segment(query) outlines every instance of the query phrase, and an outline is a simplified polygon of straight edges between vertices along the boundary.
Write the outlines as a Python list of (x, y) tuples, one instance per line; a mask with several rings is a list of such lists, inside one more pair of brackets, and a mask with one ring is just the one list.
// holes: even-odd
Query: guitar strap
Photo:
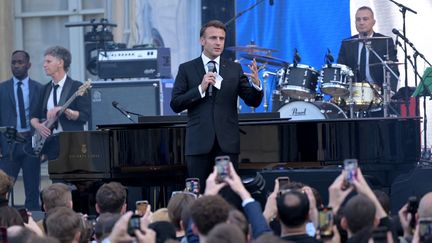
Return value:
[(69, 97), (68, 97), (71, 91), (72, 87), (72, 83), (73, 83), (69, 77), (67, 77), (65, 81), (64, 86), (61, 93), (60, 99), (58, 103), (59, 107), (60, 106), (64, 105), (66, 101), (67, 101)]
[(43, 104), (43, 117), (47, 118), (46, 117), (47, 105), (50, 93), (51, 93), (52, 87), (52, 82), (51, 82), (46, 86), (45, 90)]

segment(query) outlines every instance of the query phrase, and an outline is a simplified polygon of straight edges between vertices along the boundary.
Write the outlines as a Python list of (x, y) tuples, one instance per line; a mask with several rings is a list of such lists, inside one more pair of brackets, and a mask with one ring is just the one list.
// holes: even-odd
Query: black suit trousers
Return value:
[(204, 194), (206, 180), (210, 173), (212, 173), (215, 163), (215, 159), (217, 156), (228, 155), (232, 162), (235, 169), (238, 170), (238, 153), (224, 153), (220, 147), (216, 138), (215, 140), (212, 149), (208, 154), (190, 155), (186, 156), (187, 169), (189, 178), (199, 178), (200, 182), (200, 192)]

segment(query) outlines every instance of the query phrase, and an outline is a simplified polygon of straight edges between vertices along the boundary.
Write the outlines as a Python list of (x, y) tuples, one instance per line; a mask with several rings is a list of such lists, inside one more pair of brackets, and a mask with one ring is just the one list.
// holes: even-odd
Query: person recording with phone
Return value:
[[(398, 213), (400, 222), (403, 230), (403, 238), (408, 242), (431, 242), (432, 238), (432, 192), (427, 192), (418, 202), (418, 198), (414, 204), (413, 201), (410, 197), (407, 203), (400, 209)], [(414, 221), (414, 225), (411, 225), (412, 221)]]
[(221, 177), (221, 171), (218, 166), (214, 166), (213, 172), (209, 175), (206, 181), (206, 189), (204, 195), (217, 195), (221, 189), (227, 185), (241, 198), (243, 211), (248, 221), (251, 225), (252, 236), (254, 240), (266, 232), (271, 232), (271, 230), (263, 215), (263, 212), (260, 203), (254, 199), (245, 187), (240, 177), (236, 172), (232, 163), (228, 161), (227, 166), (228, 166), (227, 173)]
[[(397, 62), (397, 52), (392, 38), (376, 32), (373, 29), (376, 22), (373, 10), (367, 6), (362, 6), (356, 11), (355, 18), (355, 24), (358, 34), (342, 41), (337, 62), (349, 66), (354, 72), (357, 82), (362, 82), (367, 81), (378, 86), (382, 89), (383, 85), (383, 68), (380, 61), (365, 45), (370, 45), (375, 52), (384, 60), (395, 62)], [(390, 84), (391, 90), (395, 93), (398, 83), (398, 79), (391, 74)], [(400, 74), (396, 65), (389, 65), (398, 76)], [(364, 39), (364, 41), (359, 40)]]
[(188, 120), (186, 131), (186, 146), (185, 150), (188, 173), (188, 177), (200, 178), (201, 188), (205, 188), (204, 181), (212, 170), (214, 158), (219, 155), (228, 155), (236, 168), (238, 163), (238, 156), (240, 149), (240, 139), (238, 121), (237, 100), (239, 95), (249, 106), (256, 107), (260, 105), (263, 95), (260, 79), (258, 77), (258, 69), (255, 59), (249, 67), (251, 74), (244, 73), (239, 64), (221, 57), (224, 47), (226, 32), (226, 27), (221, 21), (213, 20), (202, 26), (200, 33), (200, 42), (203, 49), (200, 57), (180, 65), (174, 84), (170, 105), (173, 111), (177, 113), (187, 110)]
[[(341, 220), (341, 227), (348, 231), (348, 239), (352, 238), (353, 242), (360, 239), (367, 239), (372, 237), (372, 230), (378, 226), (386, 227), (389, 237), (393, 237), (393, 240), (397, 239), (394, 225), (389, 216), (381, 204), (377, 197), (368, 184), (360, 168), (355, 166), (356, 173), (352, 174), (352, 167), (354, 159), (346, 159), (345, 168), (339, 176), (335, 180), (329, 188), (329, 202), (328, 206), (332, 208), (334, 214), (336, 215), (340, 209), (342, 210), (343, 216)], [(346, 202), (344, 208), (341, 208), (341, 206), (349, 194), (355, 190), (357, 194)]]

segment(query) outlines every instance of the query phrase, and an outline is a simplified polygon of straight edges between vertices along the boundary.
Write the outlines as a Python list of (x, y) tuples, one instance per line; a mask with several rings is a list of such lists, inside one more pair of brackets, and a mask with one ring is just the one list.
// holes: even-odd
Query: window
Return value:
[(65, 28), (65, 23), (72, 22), (81, 22), (94, 18), (98, 19), (103, 18), (106, 11), (106, 0), (70, 0), (66, 1), (50, 0), (17, 0), (15, 3), (15, 49), (23, 49), (30, 53), (32, 65), (30, 71), (30, 77), (43, 83), (47, 83), (50, 79), (45, 74), (43, 68), (43, 53), (49, 46), (59, 45), (69, 49), (72, 55), (72, 62), (70, 74), (72, 78), (83, 81), (86, 78), (84, 54), (84, 42), (83, 37), (86, 30), (82, 27)]

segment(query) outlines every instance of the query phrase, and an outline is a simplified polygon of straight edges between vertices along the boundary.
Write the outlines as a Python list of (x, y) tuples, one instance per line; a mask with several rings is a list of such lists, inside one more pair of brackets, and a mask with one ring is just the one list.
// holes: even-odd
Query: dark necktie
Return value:
[(21, 86), (23, 84), (22, 81), (19, 81), (17, 84), (17, 94), (18, 100), (19, 114), (21, 126), (21, 128), (25, 128), (27, 127), (25, 109), (24, 105), (24, 101), (23, 92)]
[(213, 70), (208, 70), (213, 72), (216, 73), (217, 73), (216, 64), (216, 62), (212, 60), (213, 61), (209, 61), (208, 63), (212, 63), (213, 65)]
[[(207, 63), (208, 71), (209, 72), (217, 73), (216, 64), (216, 62), (212, 60)], [(213, 96), (213, 85), (210, 85), (208, 89), (208, 93), (209, 97)]]
[(357, 81), (365, 81), (366, 79), (366, 49), (365, 44), (364, 42), (361, 50), (360, 59), (360, 80)]
[(53, 95), (53, 100), (54, 106), (57, 106), (58, 104), (57, 94), (57, 90), (59, 87), (59, 86), (57, 83), (55, 86), (54, 84)]
[[(57, 92), (58, 87), (59, 89), (59, 85), (57, 84), (53, 86), (53, 99), (54, 107), (58, 105)], [(53, 128), (56, 128), (57, 130), (58, 126), (58, 121), (57, 121), (53, 124)]]

